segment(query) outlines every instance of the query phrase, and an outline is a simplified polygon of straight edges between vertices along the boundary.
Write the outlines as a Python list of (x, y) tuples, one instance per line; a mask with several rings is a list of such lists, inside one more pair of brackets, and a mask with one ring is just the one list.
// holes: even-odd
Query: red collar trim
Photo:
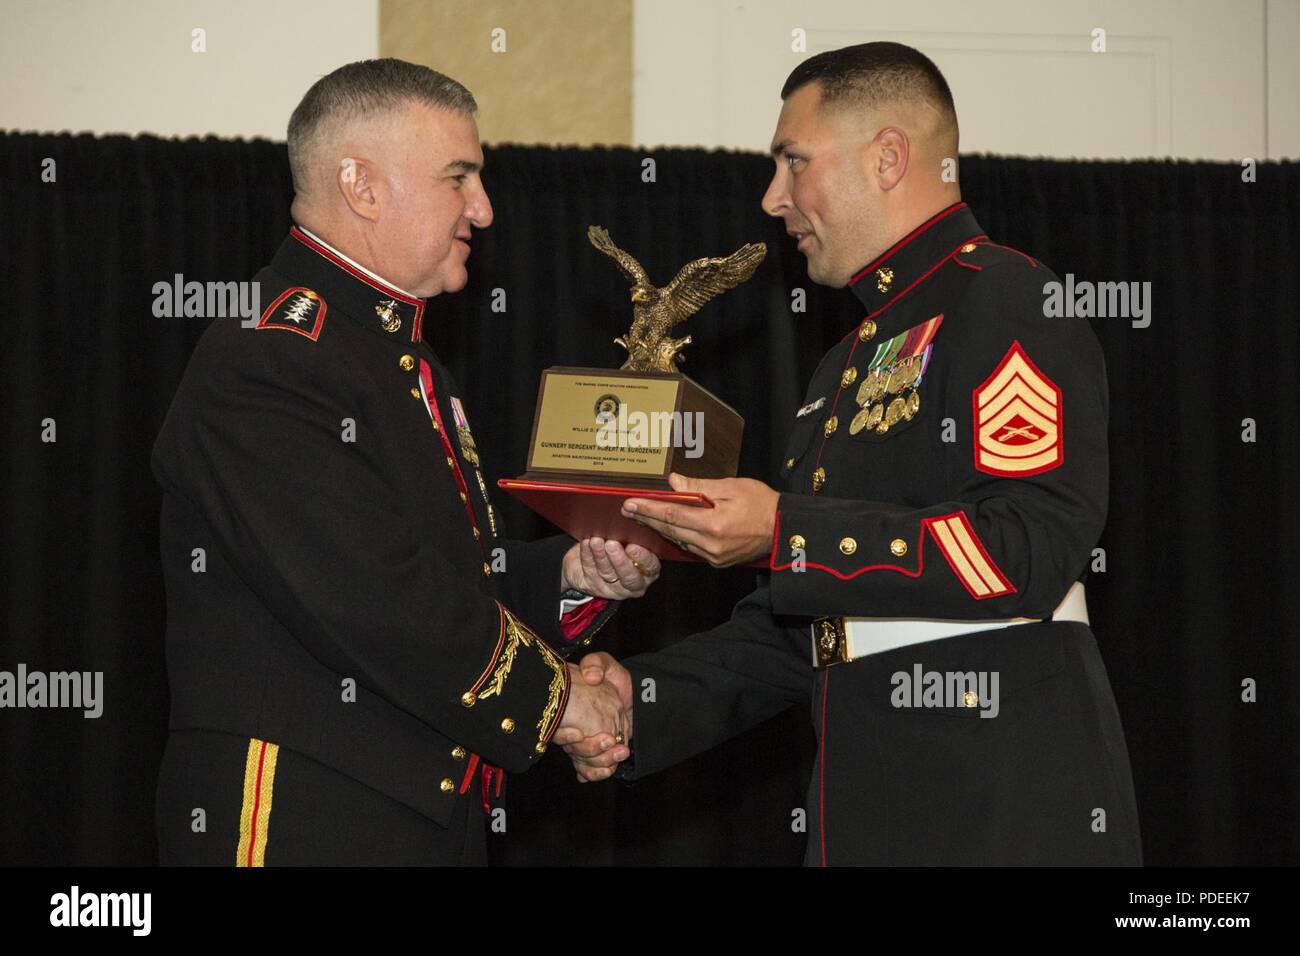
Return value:
[(422, 322), (425, 300), (414, 298), (382, 282), (376, 280), (357, 269), (345, 260), (304, 233), (294, 224), (289, 231), (291, 235), (306, 246), (355, 278), (385, 295), (398, 301), (415, 307), (415, 316), (412, 324), (411, 339), (413, 343), (420, 341)]
[[(958, 252), (969, 243), (989, 238), (985, 234), (981, 233), (962, 241), (924, 273), (878, 308), (870, 312), (844, 335), (840, 341), (846, 340), (851, 336), (856, 335), (862, 323), (868, 319), (875, 319), (951, 259), (961, 265), (966, 265), (955, 258)], [(966, 266), (977, 270), (980, 267)]]
[(879, 256), (855, 275), (848, 283), (850, 287), (876, 268), (882, 262), (894, 255), (924, 232), (943, 219), (956, 212), (967, 207), (967, 203), (962, 200), (948, 207), (917, 227)]

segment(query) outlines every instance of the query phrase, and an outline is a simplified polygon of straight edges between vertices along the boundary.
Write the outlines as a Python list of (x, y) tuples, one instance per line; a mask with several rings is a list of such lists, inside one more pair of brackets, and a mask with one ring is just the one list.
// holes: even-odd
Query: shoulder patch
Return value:
[(279, 295), (262, 314), (256, 329), (281, 329), (298, 333), (314, 341), (318, 340), (323, 326), (327, 310), (327, 302), (317, 293), (304, 287), (291, 287)]
[(985, 240), (966, 243), (959, 248), (953, 258), (958, 265), (977, 271), (1010, 260), (1018, 261), (1036, 269), (1039, 264), (1035, 259), (1019, 250)]
[(1053, 469), (1063, 462), (1062, 392), (1030, 359), (1018, 341), (1014, 342), (995, 370), (972, 393), (975, 468), (981, 472), (1008, 477), (1025, 477)]

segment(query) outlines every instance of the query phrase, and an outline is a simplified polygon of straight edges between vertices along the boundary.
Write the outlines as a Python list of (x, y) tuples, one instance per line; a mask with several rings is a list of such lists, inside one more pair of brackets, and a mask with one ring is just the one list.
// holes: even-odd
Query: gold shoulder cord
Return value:
[(537, 748), (539, 752), (544, 748), (543, 742), (552, 723), (557, 718), (561, 700), (564, 695), (566, 676), (564, 664), (556, 653), (542, 640), (538, 638), (509, 611), (497, 602), (504, 619), (505, 640), (503, 648), (484, 690), (478, 691), (477, 698), (481, 699), (502, 693), (520, 645), (537, 650), (553, 673), (549, 688), (547, 703), (537, 724), (538, 736)]

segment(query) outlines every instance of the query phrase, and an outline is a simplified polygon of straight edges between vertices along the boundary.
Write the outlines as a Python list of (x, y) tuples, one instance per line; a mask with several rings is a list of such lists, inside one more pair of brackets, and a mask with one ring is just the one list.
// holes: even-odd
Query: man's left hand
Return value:
[(616, 541), (593, 537), (575, 544), (565, 555), (562, 574), (562, 588), (572, 588), (594, 596), (611, 600), (620, 600), (642, 596), (660, 574), (661, 566), (658, 557), (639, 545), (633, 544), (626, 547)]
[(654, 530), (683, 549), (701, 557), (714, 567), (723, 567), (752, 562), (771, 553), (779, 492), (757, 480), (740, 478), (712, 480), (689, 478), (672, 472), (669, 479), (673, 491), (701, 493), (714, 502), (714, 508), (692, 507), (668, 502), (634, 498), (624, 502), (622, 514)]

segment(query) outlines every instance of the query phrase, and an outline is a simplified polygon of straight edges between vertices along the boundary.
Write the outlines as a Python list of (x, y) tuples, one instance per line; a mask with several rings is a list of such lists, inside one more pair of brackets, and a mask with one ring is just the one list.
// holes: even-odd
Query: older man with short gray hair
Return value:
[(428, 297), (464, 288), (472, 231), (492, 224), (471, 94), (461, 84), (428, 68), (388, 58), (347, 65), (316, 82), (293, 113), (288, 132), (295, 226), (257, 280), (265, 307), (255, 327), (214, 321), (198, 344), (154, 448), (153, 468), (164, 492), (160, 538), (168, 601), (167, 660), (172, 697), (171, 731), (158, 785), (157, 822), (161, 862), (209, 864), (475, 864), (486, 862), (485, 816), (500, 796), (503, 773), (525, 771), (541, 757), (560, 725), (627, 738), (631, 731), (615, 691), (574, 679), (562, 657), (590, 640), (622, 599), (641, 596), (660, 570), (649, 551), (599, 539), (516, 542), (504, 538), (460, 388), (424, 336)]

